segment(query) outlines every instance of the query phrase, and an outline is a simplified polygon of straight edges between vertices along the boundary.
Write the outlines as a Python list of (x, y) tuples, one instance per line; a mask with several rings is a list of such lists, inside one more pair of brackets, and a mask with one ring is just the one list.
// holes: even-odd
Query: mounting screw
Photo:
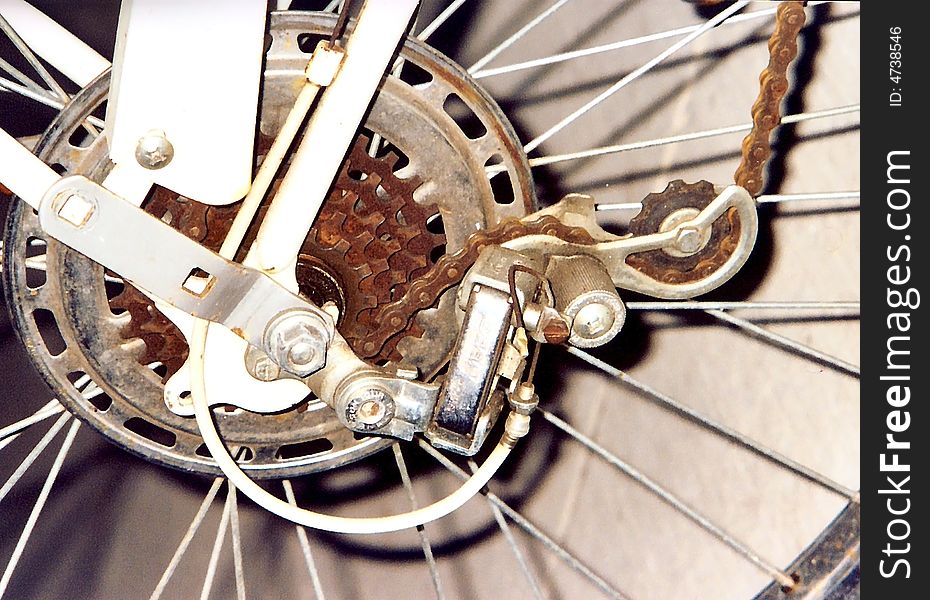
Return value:
[(356, 431), (366, 432), (380, 429), (389, 423), (395, 414), (395, 403), (393, 398), (384, 390), (379, 387), (365, 387), (357, 392), (351, 394), (351, 398), (345, 405), (344, 413), (346, 422), (350, 428)]
[(174, 150), (173, 146), (163, 131), (155, 130), (151, 130), (138, 140), (135, 155), (137, 161), (142, 167), (152, 170), (158, 170), (168, 165), (174, 157)]
[(572, 324), (572, 331), (581, 338), (588, 339), (594, 339), (599, 337), (607, 332), (613, 327), (616, 317), (614, 311), (609, 307), (599, 302), (593, 302), (582, 307), (574, 317)]

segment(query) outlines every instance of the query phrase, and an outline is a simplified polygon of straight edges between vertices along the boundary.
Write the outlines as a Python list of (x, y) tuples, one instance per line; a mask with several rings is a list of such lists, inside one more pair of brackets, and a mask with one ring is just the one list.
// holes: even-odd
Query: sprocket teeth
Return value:
[[(380, 307), (391, 302), (432, 265), (431, 253), (445, 244), (445, 235), (427, 230), (426, 221), (439, 213), (436, 204), (420, 205), (414, 198), (414, 193), (422, 184), (421, 178), (405, 165), (403, 177), (395, 171), (404, 156), (390, 145), (380, 157), (370, 157), (371, 135), (360, 133), (301, 250), (301, 255), (315, 259), (330, 267), (346, 287), (346, 313), (339, 327), (354, 349), (361, 351)], [(156, 309), (142, 293), (128, 286), (109, 303), (113, 309), (124, 309), (130, 317), (120, 334), (126, 339), (140, 339), (144, 346), (137, 357), (140, 363), (161, 362), (168, 367), (168, 377), (175, 372), (187, 358), (188, 348), (181, 332)], [(167, 217), (169, 224), (214, 250), (219, 248), (239, 206), (207, 207), (158, 187), (144, 209), (159, 218)], [(370, 354), (374, 360), (401, 360), (395, 346), (401, 338), (423, 336), (423, 331), (412, 318), (406, 329)], [(242, 259), (258, 230), (254, 225), (243, 245)], [(266, 203), (260, 207), (256, 221), (260, 222), (268, 208)], [(276, 193), (281, 181), (277, 179), (272, 186), (272, 194)], [(364, 175), (360, 180), (355, 171)]]
[(385, 165), (389, 167), (392, 172), (394, 171), (395, 167), (400, 160), (400, 156), (394, 149), (389, 149), (381, 156), (379, 158)]
[[(338, 240), (337, 240), (335, 244), (331, 246), (328, 246), (329, 249), (344, 256), (351, 248), (351, 244), (343, 238)], [(324, 243), (318, 242), (319, 246), (327, 247)]]

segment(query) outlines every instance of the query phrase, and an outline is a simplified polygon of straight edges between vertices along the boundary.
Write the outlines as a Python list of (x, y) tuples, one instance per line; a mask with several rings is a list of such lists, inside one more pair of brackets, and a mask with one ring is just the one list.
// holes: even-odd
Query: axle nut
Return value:
[(326, 363), (327, 349), (332, 335), (321, 317), (308, 311), (295, 310), (283, 313), (274, 319), (267, 327), (264, 338), (265, 351), (285, 370), (301, 377), (306, 377), (321, 369)]

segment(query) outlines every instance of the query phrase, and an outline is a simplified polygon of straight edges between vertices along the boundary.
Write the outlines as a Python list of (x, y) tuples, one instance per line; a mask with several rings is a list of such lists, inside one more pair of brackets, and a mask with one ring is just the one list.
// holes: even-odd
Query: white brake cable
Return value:
[(221, 440), (214, 424), (206, 396), (204, 377), (204, 364), (205, 344), (210, 322), (197, 319), (194, 325), (191, 341), (190, 367), (191, 393), (197, 424), (206, 445), (217, 464), (234, 485), (259, 506), (279, 516), (301, 525), (337, 533), (366, 534), (386, 533), (419, 526), (446, 516), (463, 505), (484, 487), (504, 462), (512, 448), (502, 440), (475, 473), (458, 489), (448, 496), (432, 504), (413, 511), (382, 517), (352, 518), (324, 514), (300, 508), (276, 497), (259, 486), (240, 469)]

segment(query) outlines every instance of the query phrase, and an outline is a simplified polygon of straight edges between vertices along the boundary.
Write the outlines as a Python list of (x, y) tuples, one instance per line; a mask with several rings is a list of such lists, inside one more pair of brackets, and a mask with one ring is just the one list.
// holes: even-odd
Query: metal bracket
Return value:
[[(193, 316), (222, 324), (256, 347), (263, 348), (267, 325), (277, 316), (289, 311), (300, 311), (312, 314), (327, 325), (331, 337), (335, 323), (329, 314), (282, 287), (265, 274), (225, 259), (83, 176), (69, 176), (61, 179), (49, 188), (38, 209), (40, 224), (48, 234), (105, 266), (157, 298)], [(269, 354), (275, 349), (264, 348)]]
[(450, 362), (449, 369), (438, 397), (432, 421), (425, 434), (434, 445), (462, 454), (472, 455), (480, 448), (501, 409), (503, 396), (495, 391), (499, 375), (498, 370), (500, 358), (511, 327), (512, 306), (510, 293), (476, 284), (471, 290), (465, 319)]

